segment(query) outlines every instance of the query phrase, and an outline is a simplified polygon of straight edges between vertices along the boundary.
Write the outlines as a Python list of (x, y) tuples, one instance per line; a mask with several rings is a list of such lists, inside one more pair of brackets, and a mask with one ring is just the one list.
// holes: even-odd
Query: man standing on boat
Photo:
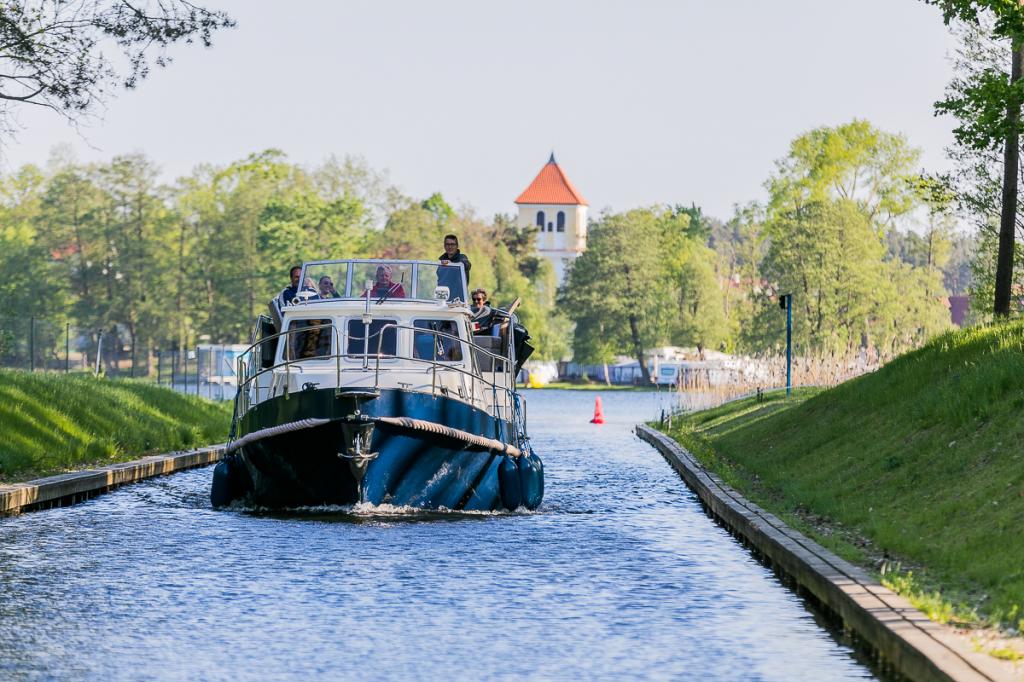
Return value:
[(459, 250), (459, 245), (457, 236), (453, 234), (449, 234), (444, 237), (444, 251), (439, 258), (442, 265), (448, 265), (452, 263), (462, 263), (467, 285), (469, 282), (469, 276), (471, 265), (468, 257)]

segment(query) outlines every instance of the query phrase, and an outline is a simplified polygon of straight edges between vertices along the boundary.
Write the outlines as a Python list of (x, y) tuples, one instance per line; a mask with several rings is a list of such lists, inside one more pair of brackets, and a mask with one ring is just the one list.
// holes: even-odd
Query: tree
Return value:
[(866, 121), (856, 120), (839, 126), (817, 128), (796, 138), (791, 144), (789, 154), (776, 164), (776, 173), (766, 182), (770, 194), (769, 211), (788, 213), (800, 209), (809, 203), (840, 199), (851, 201), (873, 222), (880, 231), (891, 226), (896, 218), (908, 213), (917, 205), (917, 195), (914, 190), (915, 169), (920, 155), (919, 150), (910, 146), (904, 137), (879, 130)]
[(562, 307), (577, 325), (573, 345), (575, 356), (580, 361), (607, 362), (609, 352), (629, 354), (637, 359), (644, 383), (651, 382), (644, 351), (655, 346), (665, 338), (666, 322), (673, 306), (669, 286), (669, 274), (664, 257), (664, 214), (651, 209), (637, 209), (626, 213), (606, 215), (590, 226), (587, 250), (571, 265), (561, 298)]
[(959, 145), (981, 151), (1003, 147), (1001, 205), (999, 227), (999, 241), (995, 274), (993, 313), (999, 317), (1009, 316), (1013, 279), (1020, 154), (1020, 136), (1022, 131), (1021, 108), (1024, 103), (1024, 4), (1019, 0), (924, 0), (942, 9), (945, 24), (955, 20), (978, 26), (989, 24), (993, 36), (1006, 43), (1010, 71), (990, 65), (984, 69), (967, 71), (951, 82), (944, 99), (935, 104), (936, 113), (953, 114), (961, 123), (953, 132)]
[[(209, 48), (214, 31), (234, 26), (234, 21), (225, 13), (203, 9), (185, 0), (160, 0), (131, 3), (123, 0), (7, 0), (0, 12), (0, 125), (10, 128), (10, 106), (25, 103), (48, 107), (73, 121), (104, 100), (116, 84), (132, 89), (150, 73), (150, 52), (157, 51), (152, 63), (165, 67), (171, 60), (166, 48), (177, 42), (199, 42)], [(124, 68), (117, 68), (102, 48), (111, 43), (115, 44), (124, 58)]]

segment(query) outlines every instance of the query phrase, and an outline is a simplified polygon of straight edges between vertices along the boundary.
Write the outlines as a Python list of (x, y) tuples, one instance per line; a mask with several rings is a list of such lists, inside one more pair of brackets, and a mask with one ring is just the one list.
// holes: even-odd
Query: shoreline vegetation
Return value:
[[(674, 415), (670, 422), (653, 424), (687, 448), (701, 463), (746, 496), (839, 555), (872, 571), (884, 584), (907, 597), (933, 620), (969, 629), (997, 628), (1010, 637), (1024, 633), (1024, 533), (1024, 322), (950, 332), (872, 372), (830, 389), (797, 389), (789, 400), (779, 393), (743, 399), (703, 411)], [(1019, 639), (977, 645), (995, 657), (1024, 660), (1024, 647)]]
[(14, 370), (0, 370), (0, 484), (18, 482), (59, 473), (134, 459), (145, 455), (203, 446), (224, 440), (230, 427), (230, 405), (183, 394), (142, 381), (101, 379), (85, 374), (34, 373)]

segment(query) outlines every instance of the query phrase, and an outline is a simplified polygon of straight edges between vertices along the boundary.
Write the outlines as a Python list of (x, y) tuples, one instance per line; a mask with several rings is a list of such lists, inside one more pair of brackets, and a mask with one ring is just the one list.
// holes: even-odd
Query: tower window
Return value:
[(565, 215), (564, 211), (559, 211), (557, 214), (557, 232), (565, 232)]
[(552, 232), (553, 230), (553, 224), (552, 222), (548, 222), (547, 226), (547, 230), (548, 232)]
[(536, 217), (536, 225), (543, 231), (545, 224), (545, 215), (544, 211), (538, 211)]

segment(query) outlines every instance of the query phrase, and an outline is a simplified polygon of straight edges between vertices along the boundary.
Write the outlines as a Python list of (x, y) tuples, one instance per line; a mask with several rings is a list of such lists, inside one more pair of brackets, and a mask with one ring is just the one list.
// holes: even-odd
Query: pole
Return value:
[(99, 376), (101, 365), (102, 347), (103, 333), (103, 329), (100, 329), (98, 333), (98, 338), (96, 355), (95, 374), (97, 376)]
[(199, 396), (200, 394), (200, 358), (198, 346), (196, 348), (196, 377), (195, 375), (196, 395)]
[(155, 354), (157, 362), (157, 371), (158, 375), (157, 380), (157, 385), (160, 386), (162, 377), (161, 372), (162, 369), (161, 364), (161, 351), (155, 350), (154, 354)]
[(787, 398), (791, 397), (791, 383), (792, 373), (791, 373), (792, 359), (792, 294), (786, 294), (786, 362), (787, 366), (786, 371), (786, 394)]
[(30, 316), (30, 336), (29, 343), (30, 365), (30, 371), (35, 371), (35, 316)]
[(70, 369), (70, 323), (66, 321), (66, 337), (65, 370), (66, 373), (69, 373)]
[(188, 381), (189, 377), (188, 370), (188, 351), (187, 348), (184, 352), (184, 393), (187, 394), (188, 392)]

